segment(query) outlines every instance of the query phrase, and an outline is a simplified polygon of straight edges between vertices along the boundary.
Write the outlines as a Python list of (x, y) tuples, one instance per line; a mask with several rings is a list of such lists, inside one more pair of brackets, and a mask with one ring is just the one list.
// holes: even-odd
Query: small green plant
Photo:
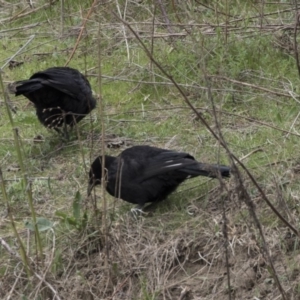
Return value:
[(35, 228), (37, 228), (39, 232), (47, 231), (48, 230), (52, 228), (53, 228), (53, 222), (45, 218), (41, 217), (37, 217), (36, 220), (36, 227), (32, 220), (28, 221), (25, 222), (25, 227), (30, 230), (34, 232), (35, 230)]
[(71, 216), (68, 214), (64, 212), (60, 211), (55, 211), (55, 215), (60, 217), (67, 224), (73, 227), (77, 230), (81, 232), (82, 231), (86, 228), (88, 220), (88, 216), (86, 212), (87, 211), (82, 212), (82, 199), (81, 195), (79, 191), (77, 191), (75, 197), (73, 201), (72, 206), (73, 211)]

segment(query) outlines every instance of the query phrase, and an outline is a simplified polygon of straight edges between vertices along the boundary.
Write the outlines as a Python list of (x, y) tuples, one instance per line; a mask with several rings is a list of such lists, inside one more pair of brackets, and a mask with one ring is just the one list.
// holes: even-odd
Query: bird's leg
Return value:
[(131, 214), (135, 219), (139, 216), (143, 215), (147, 215), (149, 213), (144, 212), (143, 209), (144, 205), (137, 205), (137, 206), (131, 209)]
[(62, 125), (62, 131), (57, 131), (60, 132), (64, 140), (65, 139), (67, 141), (69, 140), (69, 136), (68, 131), (66, 119), (66, 112), (58, 106), (59, 107), (56, 107), (57, 109), (61, 111), (61, 113), (56, 120), (58, 120), (57, 124), (61, 124), (60, 122), (61, 120), (63, 124)]
[(154, 210), (158, 205), (159, 201), (155, 201), (151, 203), (150, 203), (146, 206), (144, 207), (143, 212), (145, 213), (149, 213), (145, 211)]
[(66, 115), (64, 111), (62, 109), (63, 124), (63, 135), (66, 140), (69, 140), (69, 136), (67, 128), (66, 117)]
[[(62, 133), (60, 129), (56, 127), (53, 127), (54, 130), (60, 135), (62, 135)], [(51, 127), (50, 126), (50, 128), (51, 128)]]
[(65, 131), (65, 129), (64, 127), (62, 131), (59, 127), (51, 126), (52, 127), (48, 127), (54, 129), (62, 138), (63, 140), (68, 141), (69, 139), (68, 132)]
[(63, 127), (64, 137), (68, 142), (69, 139), (69, 135), (67, 127), (67, 124), (65, 120), (65, 118), (64, 116), (64, 120), (63, 124), (64, 122)]
[[(52, 115), (44, 120), (46, 121), (44, 122), (48, 123), (50, 118), (51, 123), (46, 126), (51, 129), (51, 128), (55, 130), (64, 140), (68, 141), (69, 140), (68, 129), (67, 131), (66, 115), (64, 111), (58, 106), (59, 107), (51, 108), (46, 108), (42, 111), (44, 112), (48, 111), (47, 110), (51, 112), (54, 109), (60, 110), (61, 113), (57, 113), (56, 115)], [(62, 126), (63, 126), (62, 130), (58, 127), (62, 125), (60, 124), (63, 123)], [(52, 118), (52, 122), (51, 120)]]

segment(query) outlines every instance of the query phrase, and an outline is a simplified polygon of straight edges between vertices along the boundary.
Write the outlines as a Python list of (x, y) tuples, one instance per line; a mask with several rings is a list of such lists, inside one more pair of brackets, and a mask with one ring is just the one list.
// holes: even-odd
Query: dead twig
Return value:
[(207, 77), (210, 78), (215, 78), (228, 81), (234, 83), (245, 86), (255, 89), (261, 90), (267, 92), (271, 94), (274, 94), (278, 96), (290, 97), (290, 95), (285, 93), (274, 91), (271, 90), (263, 87), (248, 83), (235, 80), (227, 77), (221, 76), (219, 76), (211, 75)]
[(26, 48), (29, 43), (32, 42), (32, 41), (35, 37), (35, 35), (31, 35), (29, 38), (29, 39), (16, 53), (11, 56), (1, 68), (2, 71), (5, 67), (5, 66), (9, 64), (9, 62), (13, 60), (18, 54), (22, 52), (24, 48)]
[(85, 17), (82, 25), (81, 28), (80, 32), (77, 39), (72, 51), (66, 63), (65, 64), (66, 67), (70, 62), (73, 57), (81, 39), (85, 28), (86, 28), (86, 24), (90, 17), (94, 9), (94, 8), (98, 2), (97, 0), (94, 0), (88, 12), (86, 17)]

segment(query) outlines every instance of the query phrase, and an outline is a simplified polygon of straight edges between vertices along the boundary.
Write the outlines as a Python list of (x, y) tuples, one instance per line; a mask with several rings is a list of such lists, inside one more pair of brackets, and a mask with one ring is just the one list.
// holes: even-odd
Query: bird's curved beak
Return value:
[(93, 189), (95, 185), (95, 184), (96, 183), (92, 182), (88, 184), (87, 192), (87, 196), (90, 196)]

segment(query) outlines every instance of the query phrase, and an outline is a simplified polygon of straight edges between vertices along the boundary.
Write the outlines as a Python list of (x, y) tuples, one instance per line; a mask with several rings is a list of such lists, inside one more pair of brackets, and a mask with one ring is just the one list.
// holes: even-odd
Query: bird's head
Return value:
[(102, 174), (102, 157), (100, 156), (96, 158), (92, 164), (89, 173), (89, 179), (87, 193), (89, 197), (94, 187), (101, 184)]
[[(102, 156), (98, 156), (94, 161), (91, 166), (89, 173), (89, 178), (87, 194), (90, 195), (93, 189), (96, 185), (100, 185), (102, 180), (102, 165), (103, 158)], [(107, 155), (106, 154), (104, 159), (105, 173), (105, 177), (107, 177), (108, 171), (111, 165), (116, 161), (116, 157)]]

